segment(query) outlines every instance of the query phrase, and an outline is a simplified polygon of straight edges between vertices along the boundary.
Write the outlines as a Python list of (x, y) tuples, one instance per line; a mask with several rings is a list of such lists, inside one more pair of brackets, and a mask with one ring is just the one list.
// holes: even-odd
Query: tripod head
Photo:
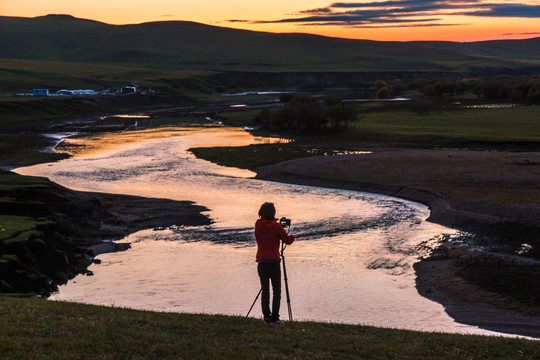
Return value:
[[(286, 217), (283, 217), (279, 219), (279, 221), (280, 225), (284, 228), (287, 228), (287, 235), (290, 231), (291, 219), (287, 219)], [(281, 246), (281, 254), (283, 257), (283, 252), (286, 247), (286, 243), (285, 245), (282, 241)]]
[(286, 217), (283, 217), (279, 219), (279, 222), (280, 224), (283, 228), (288, 227), (290, 228), (291, 223), (291, 219), (287, 219)]

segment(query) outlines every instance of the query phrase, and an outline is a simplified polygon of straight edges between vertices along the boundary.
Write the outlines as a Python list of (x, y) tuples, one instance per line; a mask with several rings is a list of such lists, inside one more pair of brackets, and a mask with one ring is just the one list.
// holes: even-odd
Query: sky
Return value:
[(76, 17), (95, 20), (111, 24), (131, 24), (154, 21), (170, 21), (174, 20), (193, 21), (211, 25), (269, 32), (302, 32), (337, 37), (386, 41), (439, 40), (454, 41), (475, 41), (540, 37), (540, 0), (529, 1), (525, 0), (384, 0), (372, 1), (368, 0), (336, 2), (324, 0), (131, 0), (0, 0), (0, 16), (34, 17), (50, 14), (68, 14)]

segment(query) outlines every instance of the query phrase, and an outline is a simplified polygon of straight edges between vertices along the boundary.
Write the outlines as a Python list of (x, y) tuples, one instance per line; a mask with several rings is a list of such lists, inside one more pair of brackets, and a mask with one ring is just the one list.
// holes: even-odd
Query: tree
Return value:
[(386, 81), (381, 80), (377, 80), (374, 84), (377, 89), (380, 90), (382, 88), (386, 87), (388, 85)]
[(342, 105), (338, 105), (329, 108), (326, 113), (327, 118), (329, 119), (330, 125), (333, 129), (338, 130), (344, 130), (349, 128), (350, 124), (356, 120), (357, 116), (356, 112), (351, 107), (347, 107)]
[(390, 94), (393, 98), (400, 95), (408, 89), (407, 85), (400, 79), (395, 79), (390, 82), (389, 87), (390, 85)]
[(536, 86), (530, 89), (527, 95), (527, 101), (532, 104), (540, 104), (540, 85), (536, 85)]
[(390, 91), (389, 87), (387, 86), (383, 86), (385, 87), (382, 87), (377, 91), (376, 96), (377, 99), (385, 99), (389, 97)]
[(432, 101), (427, 99), (414, 99), (411, 103), (412, 108), (413, 108), (417, 115), (421, 116), (423, 115), (427, 115), (434, 105)]
[(353, 108), (343, 105), (340, 97), (331, 95), (325, 98), (323, 103), (313, 96), (303, 94), (296, 94), (290, 100), (286, 101), (284, 106), (273, 113), (266, 109), (255, 116), (254, 122), (263, 126), (271, 128), (284, 129), (292, 129), (312, 131), (327, 128), (338, 130), (347, 129), (352, 122), (356, 120), (356, 113)]

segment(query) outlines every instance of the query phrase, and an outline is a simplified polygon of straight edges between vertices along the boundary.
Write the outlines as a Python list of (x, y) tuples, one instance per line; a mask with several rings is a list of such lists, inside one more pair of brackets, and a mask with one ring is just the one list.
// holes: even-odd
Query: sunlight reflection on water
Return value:
[[(196, 146), (246, 145), (259, 141), (241, 129), (223, 127), (155, 130), (99, 135), (75, 140), (79, 153), (73, 158), (55, 163), (17, 169), (18, 173), (46, 176), (63, 185), (75, 189), (194, 201), (210, 209), (208, 214), (215, 222), (212, 226), (142, 231), (127, 237), (124, 241), (132, 243), (132, 248), (124, 252), (99, 255), (102, 264), (90, 266), (94, 277), (79, 276), (64, 286), (51, 299), (167, 311), (216, 313), (242, 315), (246, 313), (259, 288), (256, 270), (253, 228), (259, 205), (265, 201), (274, 201), (279, 215), (293, 219), (293, 232), (299, 239), (285, 251), (294, 318), (350, 323), (362, 323), (388, 327), (485, 334), (489, 332), (456, 323), (444, 313), (442, 306), (419, 296), (414, 286), (415, 277), (412, 265), (417, 259), (416, 245), (442, 233), (453, 233), (452, 229), (425, 222), (430, 212), (425, 206), (389, 197), (349, 191), (283, 184), (250, 179), (255, 174), (250, 171), (223, 167), (194, 157), (187, 149)], [(283, 299), (282, 318), (286, 318), (287, 307)], [(251, 315), (261, 316), (260, 309), (256, 306)]]

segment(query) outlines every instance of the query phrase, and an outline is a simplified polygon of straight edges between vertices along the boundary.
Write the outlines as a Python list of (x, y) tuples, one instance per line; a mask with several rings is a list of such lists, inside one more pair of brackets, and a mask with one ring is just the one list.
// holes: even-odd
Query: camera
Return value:
[(286, 217), (281, 217), (283, 218), (280, 218), (279, 222), (282, 227), (290, 227), (291, 221), (291, 219), (287, 219)]

